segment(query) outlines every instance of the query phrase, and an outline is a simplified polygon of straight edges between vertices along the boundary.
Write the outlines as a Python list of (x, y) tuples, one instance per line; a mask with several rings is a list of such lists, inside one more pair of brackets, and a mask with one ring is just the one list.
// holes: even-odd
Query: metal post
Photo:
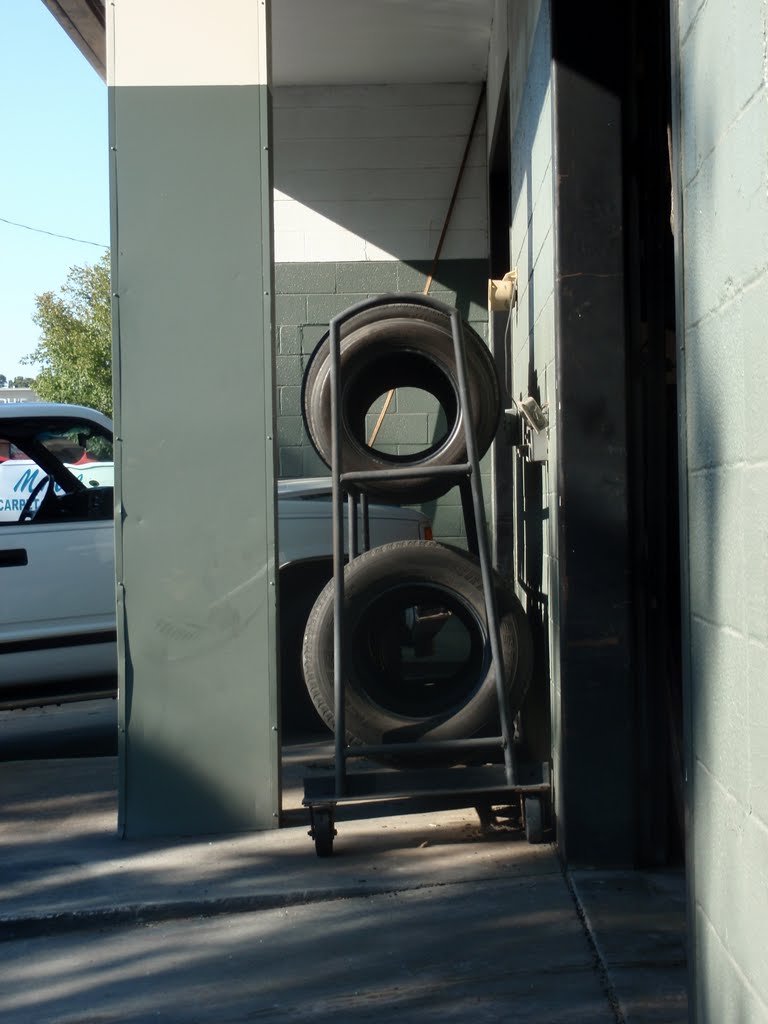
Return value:
[(470, 478), (474, 511), (478, 552), (484, 591), (488, 626), (504, 745), (504, 756), (508, 785), (516, 785), (508, 695), (505, 685), (499, 626), (486, 528), (478, 453), (471, 417), (463, 343), (462, 323), (458, 310), (451, 311), (451, 323), (467, 452), (467, 460), (471, 468)]
[(348, 509), (348, 554), (349, 562), (359, 554), (358, 521), (358, 492), (353, 488), (348, 491), (347, 497)]
[(343, 795), (346, 789), (344, 691), (343, 668), (343, 654), (344, 556), (341, 477), (340, 406), (340, 332), (338, 320), (334, 317), (330, 324), (330, 344), (331, 356), (330, 379), (332, 447), (333, 566), (334, 570), (334, 708), (335, 726), (334, 733), (336, 794)]
[(362, 551), (366, 551), (370, 550), (370, 532), (369, 507), (368, 494), (362, 493), (360, 497), (360, 504), (362, 520)]
[(476, 520), (471, 480), (469, 478), (462, 481), (459, 486), (462, 508), (466, 531), (467, 539), (467, 545), (470, 552), (479, 556), (478, 538), (478, 525)]

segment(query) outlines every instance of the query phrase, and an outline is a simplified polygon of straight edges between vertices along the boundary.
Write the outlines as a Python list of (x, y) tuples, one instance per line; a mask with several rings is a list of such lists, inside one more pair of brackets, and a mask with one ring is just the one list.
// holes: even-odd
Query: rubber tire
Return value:
[(525, 795), (524, 800), (524, 810), (526, 839), (530, 845), (544, 843), (545, 815), (544, 798), (540, 795)]
[(314, 810), (312, 831), (315, 844), (316, 855), (322, 858), (332, 856), (334, 839), (337, 833), (332, 812), (324, 810)]
[(302, 669), (302, 645), (307, 622), (315, 601), (332, 574), (332, 564), (329, 559), (328, 565), (311, 566), (305, 569), (289, 566), (281, 570), (279, 594), (280, 689), (281, 719), (283, 735), (295, 736), (310, 733), (326, 733), (326, 727), (319, 717), (306, 689)]
[[(498, 702), (485, 621), (485, 604), (479, 563), (474, 557), (432, 541), (403, 541), (386, 544), (358, 557), (345, 567), (345, 677), (346, 741), (351, 744), (380, 744), (391, 742), (469, 738), (498, 728)], [(410, 585), (433, 588), (440, 597), (460, 602), (477, 617), (476, 626), (482, 639), (484, 663), (476, 679), (477, 686), (450, 708), (437, 710), (434, 714), (403, 715), (382, 706), (371, 693), (370, 677), (350, 653), (361, 649), (364, 619), (377, 600), (397, 587)], [(307, 690), (323, 721), (334, 730), (334, 660), (333, 651), (334, 585), (332, 580), (322, 591), (310, 615), (305, 633), (302, 660)], [(500, 628), (501, 651), (512, 717), (519, 710), (529, 686), (532, 666), (532, 644), (527, 618), (510, 585), (499, 574), (493, 573)], [(452, 759), (456, 763), (462, 758), (454, 753)]]
[[(449, 318), (444, 313), (411, 302), (380, 305), (362, 312), (342, 325), (340, 346), (342, 466), (344, 471), (376, 470), (418, 466), (426, 469), (465, 462), (467, 458), (464, 427), (458, 403), (459, 385)], [(390, 455), (367, 446), (366, 413), (376, 399), (396, 387), (417, 387), (436, 395), (445, 412), (449, 429), (435, 446), (413, 455)], [(466, 322), (463, 327), (467, 383), (479, 458), (487, 451), (497, 431), (501, 412), (499, 383), (492, 355), (482, 339)], [(306, 431), (320, 458), (330, 467), (332, 458), (331, 431), (330, 341), (327, 333), (312, 352), (304, 374), (302, 389), (302, 409)], [(447, 492), (456, 482), (427, 477), (410, 480), (375, 480), (363, 485), (368, 495), (388, 502), (415, 503), (434, 499)]]

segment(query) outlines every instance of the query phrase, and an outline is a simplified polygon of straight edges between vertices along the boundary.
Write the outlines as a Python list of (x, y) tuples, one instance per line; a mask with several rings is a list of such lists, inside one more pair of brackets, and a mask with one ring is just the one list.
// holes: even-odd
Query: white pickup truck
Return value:
[[(115, 694), (116, 679), (112, 424), (106, 416), (84, 407), (42, 403), (0, 405), (0, 709)], [(313, 602), (332, 573), (330, 480), (321, 478), (278, 482), (278, 510), (281, 665), (284, 715), (290, 718), (293, 705), (305, 700), (298, 667), (304, 626)], [(401, 539), (430, 539), (430, 520), (415, 511), (387, 505), (370, 505), (371, 546)]]

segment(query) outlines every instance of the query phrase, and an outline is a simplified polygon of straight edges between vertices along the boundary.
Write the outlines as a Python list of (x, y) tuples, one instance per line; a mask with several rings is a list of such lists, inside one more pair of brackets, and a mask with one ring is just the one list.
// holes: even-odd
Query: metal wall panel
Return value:
[[(268, 91), (266, 83), (214, 85), (120, 84), (120, 76), (112, 73), (110, 92), (112, 175), (118, 520), (117, 561), (119, 606), (121, 763), (119, 829), (127, 836), (200, 834), (272, 827), (278, 825), (279, 785), (276, 684), (274, 431)], [(118, 70), (141, 53), (119, 48), (120, 17), (113, 29)]]

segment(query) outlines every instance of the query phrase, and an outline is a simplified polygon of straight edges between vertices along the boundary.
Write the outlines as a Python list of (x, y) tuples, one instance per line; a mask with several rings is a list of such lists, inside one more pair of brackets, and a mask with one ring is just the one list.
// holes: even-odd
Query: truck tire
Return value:
[[(388, 469), (413, 466), (428, 469), (467, 461), (465, 434), (459, 406), (459, 386), (449, 318), (443, 312), (408, 302), (373, 306), (342, 324), (340, 354), (341, 382), (341, 441), (343, 471)], [(366, 417), (374, 403), (390, 390), (405, 387), (417, 388), (435, 397), (445, 417), (446, 430), (416, 453), (392, 454), (368, 445)], [(489, 447), (497, 430), (501, 408), (499, 384), (491, 353), (478, 334), (466, 322), (463, 326), (470, 407), (480, 457)], [(322, 461), (331, 466), (330, 340), (326, 333), (312, 353), (303, 377), (302, 408), (307, 433)], [(378, 480), (365, 483), (367, 494), (385, 501), (404, 503), (428, 501), (446, 493), (455, 483), (443, 479), (426, 477), (409, 480)]]
[[(405, 541), (386, 544), (356, 558), (345, 567), (345, 693), (346, 739), (350, 745), (469, 738), (498, 728), (498, 702), (485, 614), (485, 605), (479, 562), (472, 556), (430, 541)], [(329, 728), (334, 729), (333, 580), (322, 591), (310, 614), (304, 638), (302, 661), (306, 685), (316, 709)], [(495, 573), (494, 578), (501, 637), (501, 654), (512, 716), (520, 708), (528, 687), (532, 665), (532, 647), (527, 618), (510, 585)], [(419, 631), (425, 623), (428, 632), (434, 622), (442, 622), (426, 656)]]

